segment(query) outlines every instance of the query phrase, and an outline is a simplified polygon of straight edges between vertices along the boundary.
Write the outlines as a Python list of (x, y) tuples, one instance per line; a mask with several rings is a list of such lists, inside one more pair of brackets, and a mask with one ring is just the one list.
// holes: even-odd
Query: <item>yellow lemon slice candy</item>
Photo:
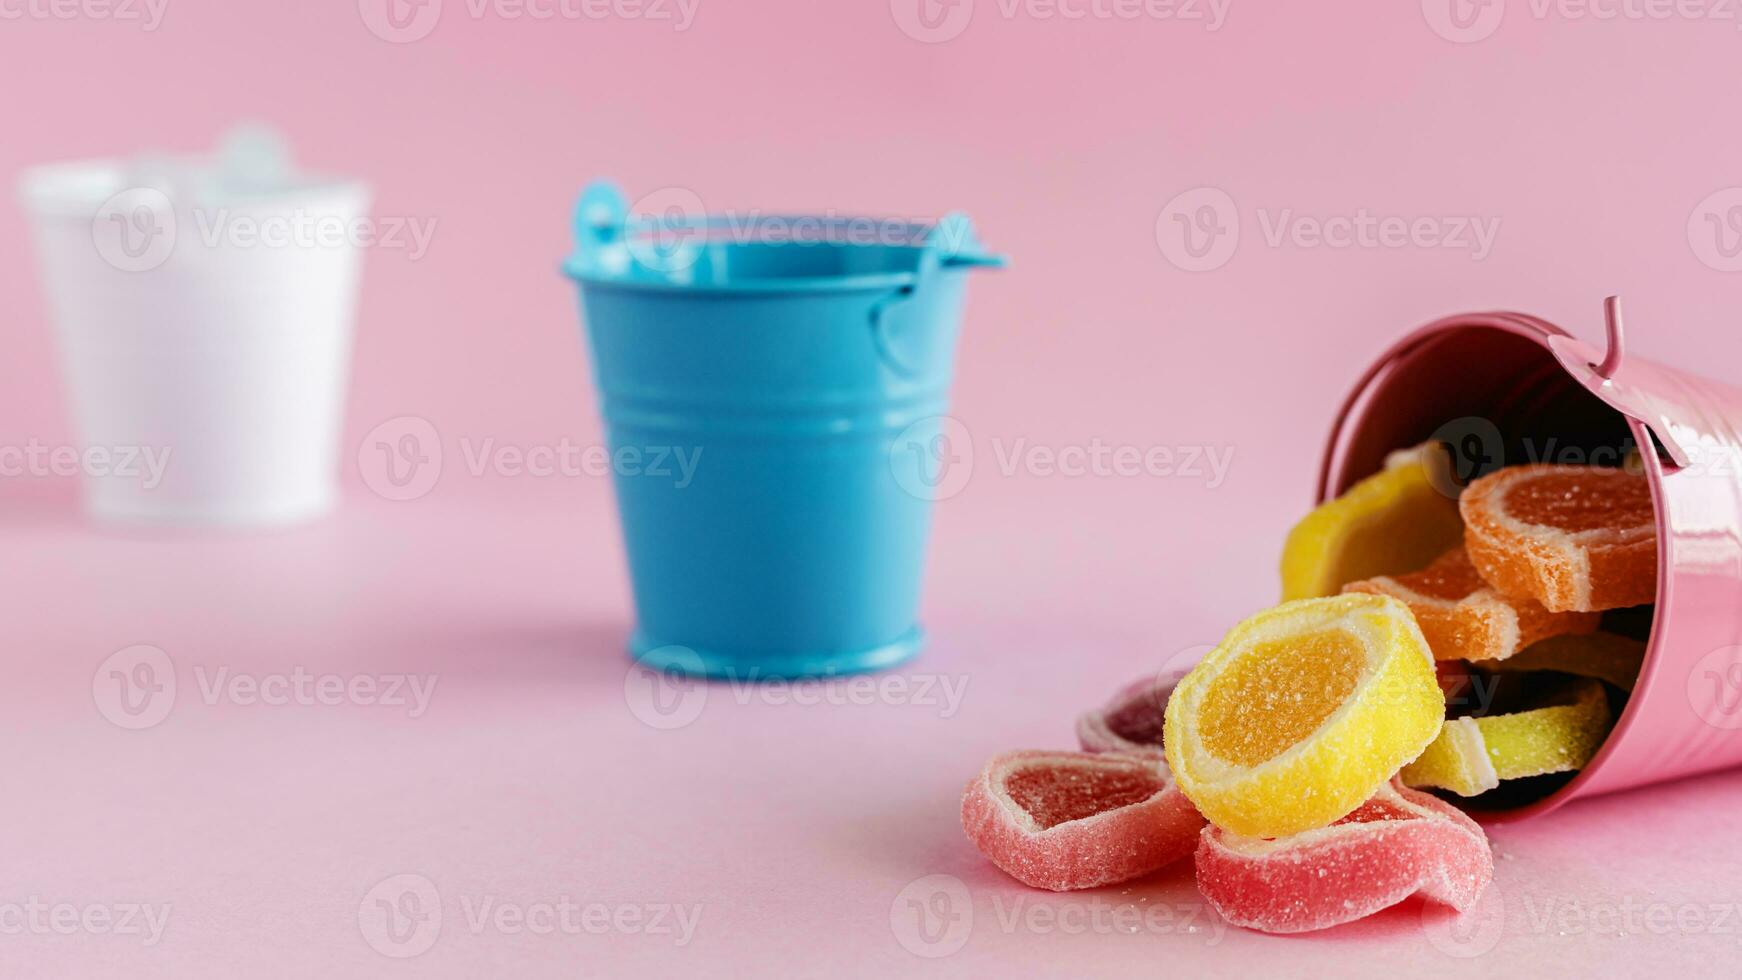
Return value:
[(1463, 541), (1463, 528), (1456, 499), (1444, 492), (1452, 488), (1449, 459), (1440, 443), (1431, 443), (1392, 454), (1383, 470), (1357, 483), (1343, 495), (1318, 507), (1292, 529), (1286, 540), (1281, 565), (1283, 600), (1333, 595), (1349, 582), (1419, 570)]
[(1328, 825), (1357, 808), (1436, 737), (1446, 710), (1428, 645), (1407, 606), (1393, 598), (1364, 593), (1289, 602), (1243, 621), (1178, 684), (1166, 707), (1163, 742), (1167, 759), (1181, 789), (1211, 823), (1249, 837), (1281, 837)]
[(1507, 714), (1449, 719), (1427, 751), (1401, 771), (1404, 784), (1415, 788), (1441, 788), (1463, 796), (1473, 796), (1499, 786), (1500, 781), (1581, 769), (1596, 753), (1610, 729), (1613, 720), (1602, 683), (1581, 677), (1565, 688), (1544, 707)]

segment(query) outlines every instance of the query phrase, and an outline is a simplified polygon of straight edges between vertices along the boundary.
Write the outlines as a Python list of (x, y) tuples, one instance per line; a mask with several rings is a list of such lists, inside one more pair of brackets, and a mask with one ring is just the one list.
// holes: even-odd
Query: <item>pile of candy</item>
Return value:
[(1498, 470), (1449, 497), (1445, 451), (1434, 444), (1393, 455), (1386, 468), (1310, 514), (1290, 533), (1282, 564), (1285, 603), (1241, 622), (1190, 672), (1166, 673), (1131, 684), (1077, 723), (1082, 752), (1015, 752), (993, 759), (965, 792), (961, 816), (966, 834), (995, 865), (1027, 885), (1055, 890), (1091, 888), (1144, 876), (1194, 852), (1197, 884), (1209, 903), (1230, 923), (1277, 934), (1321, 929), (1357, 919), (1416, 895), (1463, 910), (1476, 903), (1493, 874), (1492, 853), (1479, 825), (1429, 789), (1469, 798), (1494, 791), (1509, 805), (1550, 791), (1595, 757), (1638, 673), (1645, 651), (1638, 627), (1656, 593), (1655, 520), (1648, 481), (1631, 470), (1535, 464)]

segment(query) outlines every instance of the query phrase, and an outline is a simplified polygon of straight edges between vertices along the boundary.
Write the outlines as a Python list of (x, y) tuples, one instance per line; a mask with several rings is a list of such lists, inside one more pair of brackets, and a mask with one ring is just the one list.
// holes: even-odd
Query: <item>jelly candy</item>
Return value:
[(964, 791), (961, 814), (964, 831), (982, 853), (1007, 874), (1033, 887), (1059, 891), (1097, 887), (1146, 875), (1191, 853), (1205, 821), (1169, 778), (1164, 762), (1154, 753), (1139, 754), (1020, 751), (996, 756)]
[(1320, 506), (1293, 528), (1286, 541), (1281, 566), (1283, 600), (1334, 595), (1346, 582), (1419, 569), (1460, 541), (1463, 531), (1456, 501), (1440, 489), (1449, 487), (1449, 460), (1441, 444), (1433, 443), (1391, 454), (1384, 470), (1357, 483), (1341, 496)]
[(1349, 594), (1287, 603), (1242, 622), (1178, 684), (1165, 709), (1164, 751), (1181, 789), (1212, 823), (1248, 837), (1279, 837), (1323, 827), (1353, 811), (1435, 738), (1444, 716), (1444, 701), (1426, 640), (1403, 602), (1384, 596)]
[(1117, 751), (1126, 752), (1159, 751), (1163, 741), (1164, 710), (1169, 696), (1186, 671), (1181, 669), (1141, 678), (1125, 686), (1103, 707), (1080, 716), (1076, 725), (1079, 742), (1084, 751), (1095, 752)]
[(1611, 714), (1602, 684), (1582, 677), (1558, 690), (1547, 706), (1506, 714), (1448, 719), (1439, 736), (1416, 760), (1403, 768), (1401, 778), (1407, 786), (1445, 789), (1462, 796), (1473, 796), (1499, 786), (1500, 781), (1581, 769), (1595, 754), (1611, 727)]
[(1546, 637), (1570, 633), (1590, 633), (1598, 627), (1599, 613), (1551, 613), (1532, 599), (1511, 598), (1487, 586), (1461, 545), (1446, 553), (1422, 571), (1349, 583), (1344, 591), (1390, 595), (1408, 604), (1438, 660), (1500, 660)]
[(1554, 637), (1538, 642), (1506, 661), (1484, 665), (1491, 669), (1509, 673), (1521, 671), (1555, 671), (1601, 680), (1623, 691), (1631, 691), (1636, 683), (1646, 650), (1645, 642), (1606, 632), (1597, 632), (1586, 635)]
[(1196, 877), (1200, 891), (1225, 921), (1270, 933), (1296, 933), (1322, 929), (1359, 919), (1417, 894), (1464, 911), (1475, 904), (1493, 876), (1493, 856), (1485, 835), (1473, 821), (1448, 803), (1426, 794), (1384, 783), (1370, 799), (1334, 825), (1275, 840), (1238, 836), (1213, 826), (1204, 831), (1196, 856)]
[(1655, 520), (1649, 483), (1645, 476), (1611, 468), (1540, 464), (1505, 468), (1473, 482), (1459, 500), (1466, 527), (1465, 542), (1470, 558), (1484, 579), (1508, 595), (1534, 598), (1551, 612), (1597, 611), (1650, 603), (1655, 599), (1657, 566)]

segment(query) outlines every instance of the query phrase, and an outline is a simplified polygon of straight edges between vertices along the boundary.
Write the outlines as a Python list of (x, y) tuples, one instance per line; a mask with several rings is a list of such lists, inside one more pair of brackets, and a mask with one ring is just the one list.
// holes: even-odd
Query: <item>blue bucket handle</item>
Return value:
[(916, 294), (924, 290), (943, 269), (1002, 268), (1006, 263), (1003, 257), (986, 253), (979, 243), (971, 221), (965, 213), (954, 211), (939, 219), (927, 233), (912, 283), (899, 288), (873, 306), (870, 314), (872, 338), (881, 359), (894, 374), (911, 379), (921, 377), (924, 368), (923, 359), (931, 346), (925, 333), (910, 334), (902, 329), (902, 311)]

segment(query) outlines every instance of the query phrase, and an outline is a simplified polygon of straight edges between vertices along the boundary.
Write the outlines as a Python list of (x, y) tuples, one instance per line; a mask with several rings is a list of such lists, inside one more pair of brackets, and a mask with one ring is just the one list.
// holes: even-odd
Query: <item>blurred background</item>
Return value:
[[(563, 4), (534, 0), (14, 1), (0, 6), (0, 175), (51, 161), (206, 148), (238, 120), (279, 126), (305, 168), (369, 181), (377, 219), (422, 226), (428, 240), (373, 247), (365, 259), (343, 453), (345, 501), (333, 518), (304, 528), (238, 535), (93, 530), (79, 513), (77, 481), (52, 475), (0, 478), (1, 585), (13, 627), (4, 725), (40, 742), (0, 785), (41, 809), (12, 831), (18, 881), (48, 893), (139, 891), (176, 900), (186, 959), (155, 961), (161, 969), (253, 965), (263, 949), (296, 968), (400, 969), (356, 942), (356, 900), (380, 877), (413, 868), (444, 887), (549, 893), (578, 881), (602, 895), (692, 894), (713, 912), (697, 948), (744, 968), (773, 949), (771, 931), (865, 923), (865, 939), (794, 961), (797, 968), (917, 963), (888, 941), (889, 897), (916, 874), (977, 867), (952, 826), (956, 788), (993, 750), (1065, 743), (1077, 708), (1274, 600), (1281, 536), (1308, 506), (1332, 412), (1373, 356), (1404, 331), (1452, 311), (1505, 308), (1535, 313), (1600, 344), (1602, 297), (1625, 296), (1633, 346), (1663, 362), (1742, 381), (1742, 331), (1735, 330), (1742, 234), (1742, 131), (1732, 123), (1742, 22), (1714, 2), (1697, 17), (1653, 8), (1456, 0), (1342, 5), (888, 0)], [(925, 604), (933, 645), (911, 669), (967, 676), (971, 692), (949, 718), (779, 710), (718, 696), (697, 724), (676, 734), (641, 727), (623, 710), (621, 641), (631, 621), (608, 480), (471, 471), (466, 455), (488, 441), (525, 448), (602, 440), (572, 285), (560, 275), (576, 193), (594, 177), (615, 177), (632, 197), (680, 187), (714, 209), (933, 217), (961, 209), (1012, 267), (972, 281), (952, 413), (973, 436), (973, 479), (939, 507)], [(443, 686), (420, 727), (348, 707), (317, 718), (188, 700), (151, 734), (106, 729), (90, 712), (92, 669), (133, 642), (167, 649), (180, 669), (438, 671)], [(1, 204), (0, 269), (8, 349), (0, 361), (0, 446), (74, 441), (26, 215), (12, 194)], [(427, 421), (444, 452), (440, 477), (413, 500), (389, 500), (360, 459), (373, 431)], [(1063, 476), (1028, 453), (1099, 447), (1168, 451), (1168, 472)], [(551, 965), (574, 950), (444, 937), (454, 970)], [(862, 776), (822, 803), (791, 776), (851, 757)], [(612, 968), (669, 963), (629, 937), (612, 938)], [(84, 975), (139, 966), (124, 948), (95, 944)], [(832, 829), (763, 820), (770, 802)], [(144, 817), (121, 839), (104, 819), (117, 812)], [(765, 759), (764, 779), (722, 761)]]

